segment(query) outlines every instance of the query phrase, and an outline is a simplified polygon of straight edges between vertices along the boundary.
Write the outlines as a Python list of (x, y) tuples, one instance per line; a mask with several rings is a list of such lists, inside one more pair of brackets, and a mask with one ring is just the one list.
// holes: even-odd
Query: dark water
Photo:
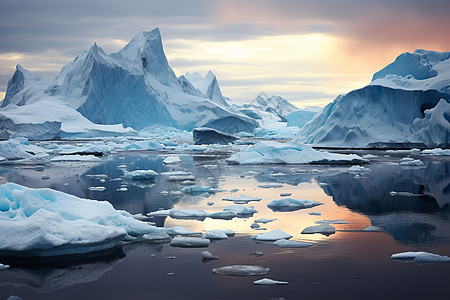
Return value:
[[(94, 255), (41, 260), (0, 260), (11, 265), (11, 269), (0, 271), (0, 300), (15, 295), (27, 299), (265, 299), (276, 298), (301, 299), (448, 299), (450, 292), (450, 264), (439, 263), (424, 265), (397, 262), (390, 259), (390, 254), (406, 251), (424, 251), (450, 256), (450, 161), (441, 157), (420, 158), (425, 162), (425, 167), (400, 167), (397, 163), (404, 154), (375, 153), (380, 156), (367, 166), (372, 172), (356, 176), (347, 172), (348, 166), (229, 166), (223, 161), (223, 157), (184, 155), (180, 165), (166, 166), (162, 164), (163, 156), (147, 152), (113, 154), (103, 159), (102, 163), (62, 163), (45, 165), (45, 171), (38, 171), (32, 166), (0, 166), (1, 182), (10, 181), (32, 187), (49, 187), (82, 197), (111, 202), (115, 208), (135, 213), (147, 213), (158, 209), (181, 208), (203, 209), (209, 212), (221, 211), (223, 207), (232, 203), (220, 200), (225, 196), (238, 196), (242, 194), (261, 197), (261, 202), (251, 202), (259, 212), (250, 218), (236, 218), (230, 221), (206, 219), (201, 221), (158, 218), (153, 220), (159, 227), (183, 226), (191, 230), (234, 229), (236, 237), (212, 243), (207, 249), (174, 248), (167, 244), (136, 243)], [(196, 185), (205, 185), (217, 187), (226, 191), (214, 194), (172, 196), (160, 194), (161, 191), (180, 191), (184, 186), (178, 182), (169, 182), (165, 176), (158, 176), (155, 182), (125, 182), (116, 179), (123, 175), (119, 165), (126, 165), (128, 170), (152, 169), (158, 172), (181, 170), (192, 172), (196, 178)], [(273, 222), (261, 225), (269, 230), (280, 229), (294, 236), (292, 239), (314, 243), (314, 247), (299, 249), (284, 249), (268, 243), (256, 243), (250, 238), (253, 234), (265, 232), (251, 229), (252, 220), (262, 218), (278, 218)], [(274, 212), (266, 206), (269, 201), (282, 198), (279, 193), (292, 193), (292, 198), (322, 201), (324, 205), (292, 212)], [(271, 268), (266, 276), (234, 277), (212, 274), (212, 268), (235, 264), (259, 265)], [(300, 233), (304, 228), (324, 219), (342, 219), (350, 224), (335, 225), (337, 233), (329, 236), (319, 234), (305, 235)], [(290, 282), (288, 286), (255, 286), (252, 282), (263, 277)], [(202, 261), (201, 254), (205, 249), (221, 258), (208, 262)], [(381, 232), (359, 232), (370, 224), (381, 228)], [(268, 183), (281, 183), (283, 187), (265, 189), (257, 186)], [(90, 186), (103, 186), (107, 189), (102, 192), (89, 191)], [(107, 174), (104, 183), (97, 177), (87, 175)], [(116, 191), (123, 185), (129, 190), (125, 192)], [(323, 213), (319, 216), (308, 215), (311, 211)], [(256, 251), (264, 252), (262, 256), (250, 255)], [(235, 188), (241, 189), (233, 194), (229, 191)], [(49, 175), (49, 179), (42, 180), (42, 175)]]

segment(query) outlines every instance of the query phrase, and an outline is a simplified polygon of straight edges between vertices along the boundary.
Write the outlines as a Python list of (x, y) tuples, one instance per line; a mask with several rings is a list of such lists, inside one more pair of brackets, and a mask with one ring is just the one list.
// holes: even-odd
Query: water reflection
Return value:
[(326, 194), (331, 195), (337, 204), (368, 215), (374, 226), (381, 227), (398, 241), (407, 244), (424, 244), (434, 242), (450, 242), (450, 237), (448, 220), (450, 216), (450, 195), (448, 189), (450, 182), (450, 163), (443, 161), (430, 161), (420, 168), (403, 168), (399, 166), (382, 164), (370, 165), (371, 172), (358, 177), (348, 173), (343, 173), (331, 176), (319, 176), (318, 180)]

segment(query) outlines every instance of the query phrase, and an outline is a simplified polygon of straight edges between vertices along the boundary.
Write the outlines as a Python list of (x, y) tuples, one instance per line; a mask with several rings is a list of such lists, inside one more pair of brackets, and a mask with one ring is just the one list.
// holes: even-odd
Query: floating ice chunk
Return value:
[(363, 231), (372, 232), (376, 231), (380, 231), (380, 228), (370, 225), (365, 228), (361, 230)]
[(253, 223), (249, 226), (253, 229), (260, 228), (261, 226), (260, 225), (256, 223)]
[(253, 284), (258, 285), (288, 285), (289, 283), (285, 281), (278, 281), (266, 278), (262, 278), (264, 279), (257, 280), (253, 282)]
[(124, 187), (120, 187), (120, 188), (116, 190), (119, 192), (124, 192), (128, 191), (128, 188)]
[(133, 214), (132, 217), (136, 219), (141, 221), (148, 220), (149, 218), (149, 217), (140, 213), (136, 213), (138, 214)]
[(180, 226), (176, 226), (176, 227), (167, 228), (166, 230), (167, 234), (172, 235), (170, 236), (179, 235), (188, 235), (201, 234), (201, 232), (192, 231), (187, 229), (184, 227)]
[(254, 223), (262, 223), (264, 224), (277, 220), (276, 218), (272, 219), (264, 218), (260, 218), (255, 220), (254, 219)]
[(389, 192), (390, 197), (391, 196), (394, 196), (398, 194), (397, 192), (393, 191)]
[(212, 259), (219, 259), (219, 257), (211, 254), (209, 251), (204, 251), (200, 254), (202, 254), (202, 258), (205, 259), (211, 260)]
[(368, 159), (377, 158), (378, 156), (370, 154), (367, 154), (362, 156), (364, 159)]
[(117, 166), (118, 169), (126, 169), (127, 167), (127, 166), (122, 164), (122, 165)]
[(235, 204), (231, 205), (229, 205), (224, 208), (223, 211), (231, 211), (235, 212), (238, 216), (250, 216), (257, 212), (253, 206), (246, 207), (246, 206)]
[(313, 215), (318, 216), (322, 215), (322, 213), (318, 212), (309, 212), (309, 215)]
[(400, 166), (422, 166), (425, 164), (420, 160), (419, 159), (415, 160), (411, 158), (402, 158), (400, 162)]
[(287, 197), (292, 195), (292, 193), (280, 193), (280, 196), (283, 197)]
[(96, 191), (101, 192), (105, 190), (106, 190), (106, 188), (102, 186), (97, 186), (99, 187), (89, 187), (88, 189), (91, 191)]
[(194, 186), (188, 186), (184, 187), (181, 191), (184, 193), (189, 194), (199, 194), (209, 192), (212, 188), (213, 187), (205, 186), (198, 186), (192, 185)]
[(223, 231), (228, 237), (232, 237), (236, 234), (235, 233), (233, 230), (229, 229), (227, 230), (223, 230)]
[(223, 211), (209, 214), (208, 217), (213, 219), (217, 219), (230, 220), (236, 217), (237, 217), (237, 213), (234, 211), (229, 210), (227, 211)]
[(281, 248), (304, 248), (308, 247), (313, 246), (313, 244), (304, 242), (290, 240), (284, 239), (280, 239), (276, 241), (272, 244), (276, 245)]
[(262, 256), (265, 254), (261, 251), (255, 251), (249, 254), (256, 257)]
[(208, 200), (207, 205), (210, 206), (214, 205), (214, 202), (210, 201), (209, 202)]
[(206, 232), (203, 234), (203, 238), (208, 239), (227, 239), (228, 237), (228, 236), (224, 231), (220, 230), (211, 230)]
[(348, 172), (353, 173), (362, 173), (371, 172), (371, 170), (367, 168), (365, 168), (359, 165), (354, 165), (348, 169)]
[(180, 197), (184, 194), (180, 191), (170, 191), (168, 195), (171, 197)]
[(262, 185), (258, 185), (258, 187), (263, 188), (280, 188), (284, 186), (281, 184), (264, 184)]
[(222, 200), (227, 201), (231, 201), (237, 204), (245, 204), (252, 201), (259, 201), (262, 199), (258, 197), (254, 197), (243, 195), (238, 196), (240, 197), (230, 197), (222, 198)]
[(170, 243), (170, 246), (174, 247), (195, 248), (199, 248), (208, 247), (210, 244), (210, 240), (208, 239), (192, 237), (174, 237)]
[(326, 235), (330, 235), (335, 233), (335, 228), (328, 224), (324, 223), (319, 225), (314, 226), (310, 226), (304, 229), (301, 233), (304, 234), (311, 234), (320, 233)]
[(130, 180), (152, 180), (159, 174), (153, 170), (136, 170), (130, 172), (124, 171), (124, 178)]
[(285, 198), (278, 200), (274, 200), (267, 204), (268, 207), (272, 210), (276, 212), (282, 212), (295, 211), (300, 209), (304, 209), (313, 207), (324, 204), (320, 202), (312, 200), (299, 200), (291, 198)]
[(252, 239), (259, 241), (274, 241), (282, 239), (289, 239), (293, 237), (292, 235), (286, 233), (279, 229), (275, 229), (277, 230), (273, 230), (266, 233), (259, 234), (252, 236)]
[(264, 275), (268, 273), (270, 269), (262, 266), (252, 265), (232, 265), (230, 266), (226, 266), (218, 268), (215, 268), (211, 271), (215, 274), (234, 276), (257, 276)]
[(171, 209), (169, 213), (170, 217), (176, 219), (188, 219), (203, 220), (209, 215), (203, 210), (199, 210), (179, 209)]
[(12, 183), (8, 183), (0, 186), (0, 241), (0, 253), (16, 256), (50, 256), (92, 252), (114, 247), (127, 236), (138, 237), (147, 234), (153, 234), (154, 239), (166, 239), (170, 237), (162, 230), (135, 219), (128, 212), (115, 210), (109, 202), (83, 199), (51, 189), (31, 189)]
[(163, 163), (166, 164), (176, 164), (181, 163), (181, 160), (179, 156), (168, 156), (167, 158), (163, 160)]
[(335, 219), (333, 220), (323, 220), (317, 221), (314, 223), (319, 224), (350, 224), (349, 222), (342, 220)]
[(426, 149), (422, 151), (422, 154), (433, 155), (443, 155), (445, 156), (450, 155), (450, 149), (446, 149), (444, 150), (440, 148), (437, 148), (433, 149)]
[(80, 155), (76, 154), (78, 155), (66, 155), (58, 156), (54, 157), (49, 160), (50, 162), (54, 162), (73, 161), (92, 162), (98, 162), (102, 160), (98, 157), (93, 155)]
[(239, 191), (241, 189), (236, 188), (231, 190), (230, 189), (230, 193), (234, 193)]
[(147, 216), (152, 217), (166, 217), (170, 215), (170, 209), (168, 210), (160, 210), (148, 213), (147, 212)]
[(403, 253), (399, 253), (391, 255), (391, 259), (411, 262), (422, 263), (443, 262), (450, 262), (450, 257), (446, 256), (443, 256), (436, 254), (424, 252), (401, 252)]
[(4, 270), (9, 268), (10, 266), (9, 265), (5, 265), (0, 263), (0, 270)]

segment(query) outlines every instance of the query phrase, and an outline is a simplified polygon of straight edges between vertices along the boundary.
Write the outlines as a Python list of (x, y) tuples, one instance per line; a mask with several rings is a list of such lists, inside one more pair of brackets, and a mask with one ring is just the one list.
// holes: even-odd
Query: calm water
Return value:
[[(295, 166), (229, 166), (222, 156), (181, 155), (181, 165), (163, 166), (164, 154), (148, 152), (110, 154), (101, 163), (58, 163), (46, 165), (44, 171), (38, 171), (32, 166), (0, 166), (1, 182), (10, 181), (30, 187), (48, 187), (81, 197), (112, 202), (115, 208), (135, 213), (146, 213), (161, 209), (177, 208), (202, 209), (208, 212), (220, 211), (232, 202), (221, 200), (226, 196), (238, 196), (242, 194), (263, 198), (260, 202), (250, 202), (259, 211), (253, 217), (228, 220), (178, 220), (160, 217), (153, 220), (159, 227), (183, 226), (192, 230), (233, 229), (236, 233), (235, 237), (213, 243), (207, 248), (193, 249), (175, 248), (167, 244), (139, 243), (95, 255), (47, 260), (0, 260), (11, 265), (10, 270), (0, 271), (0, 300), (15, 295), (27, 299), (265, 299), (276, 298), (297, 299), (301, 298), (392, 299), (448, 299), (450, 291), (450, 264), (435, 264), (421, 265), (391, 261), (390, 254), (406, 251), (424, 251), (450, 256), (450, 159), (436, 157), (422, 158), (425, 167), (400, 167), (397, 163), (405, 154), (371, 153), (380, 156), (367, 166), (372, 172), (358, 176), (347, 172), (348, 166), (299, 165)], [(179, 170), (192, 172), (197, 179), (196, 185), (214, 186), (225, 191), (215, 194), (171, 196), (159, 194), (163, 191), (180, 191), (184, 186), (179, 183), (167, 181), (167, 177), (159, 176), (154, 183), (126, 182), (120, 179), (122, 172), (119, 165), (126, 165), (129, 171), (137, 169), (152, 169), (158, 172)], [(265, 232), (251, 229), (250, 225), (256, 218), (277, 218), (273, 222), (260, 225), (268, 230), (279, 229), (295, 236), (291, 239), (315, 243), (313, 247), (300, 249), (284, 249), (268, 243), (257, 243), (250, 239), (251, 235)], [(269, 201), (282, 198), (279, 193), (292, 193), (292, 198), (321, 201), (324, 205), (292, 212), (274, 212), (266, 206)], [(212, 268), (235, 264), (259, 265), (271, 268), (266, 276), (244, 277), (231, 277), (211, 274)], [(334, 225), (338, 231), (329, 237), (321, 234), (305, 235), (299, 233), (306, 227), (327, 219), (342, 219), (350, 224)], [(290, 282), (288, 286), (255, 286), (252, 282), (263, 277)], [(202, 261), (201, 254), (206, 249), (221, 259), (207, 262)], [(370, 225), (380, 227), (382, 232), (357, 232)], [(280, 183), (282, 188), (262, 188), (257, 186), (268, 183)], [(89, 191), (90, 186), (103, 186), (107, 189), (102, 192)], [(94, 176), (99, 174), (109, 175), (105, 182)], [(119, 192), (120, 185), (126, 185), (129, 191)], [(256, 251), (264, 252), (262, 256), (251, 255)], [(321, 212), (320, 216), (309, 215), (309, 212)], [(394, 196), (389, 195), (391, 191), (402, 192)], [(215, 202), (211, 207), (206, 202)]]

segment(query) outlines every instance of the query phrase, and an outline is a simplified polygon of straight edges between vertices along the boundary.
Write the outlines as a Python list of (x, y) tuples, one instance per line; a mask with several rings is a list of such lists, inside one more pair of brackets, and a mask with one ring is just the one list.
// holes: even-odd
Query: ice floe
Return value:
[(176, 219), (189, 219), (200, 220), (204, 220), (208, 215), (204, 210), (200, 210), (180, 209), (171, 209), (169, 213), (169, 217)]
[(211, 260), (214, 259), (219, 259), (219, 257), (212, 254), (208, 251), (203, 251), (201, 254), (203, 259)]
[(162, 240), (170, 238), (165, 231), (135, 219), (128, 212), (115, 210), (109, 202), (84, 199), (51, 189), (32, 189), (12, 183), (8, 183), (0, 186), (0, 241), (0, 253), (15, 256), (49, 256), (91, 252), (115, 247), (126, 237), (137, 237), (148, 234), (155, 240)]
[(216, 268), (215, 268), (211, 271), (215, 274), (234, 276), (255, 276), (266, 275), (269, 271), (270, 269), (262, 266), (252, 265), (230, 265), (232, 266), (227, 266)]
[(208, 239), (193, 237), (176, 237), (171, 240), (170, 245), (170, 246), (174, 247), (193, 248), (199, 248), (208, 247), (210, 244), (210, 240)]
[(258, 185), (258, 187), (263, 188), (280, 188), (284, 186), (281, 184), (264, 184), (262, 185)]
[(262, 199), (258, 197), (254, 197), (243, 195), (238, 196), (240, 197), (230, 197), (222, 198), (222, 200), (227, 201), (231, 201), (237, 204), (245, 204), (252, 201), (259, 201)]
[(88, 189), (91, 191), (97, 191), (101, 192), (105, 190), (106, 190), (106, 188), (102, 186), (97, 186), (99, 187), (89, 187)]
[(213, 219), (217, 219), (230, 220), (236, 217), (237, 217), (237, 213), (234, 211), (229, 210), (227, 211), (222, 211), (209, 214), (208, 217)]
[(291, 198), (285, 198), (278, 200), (274, 200), (267, 204), (268, 207), (272, 210), (276, 212), (286, 212), (309, 208), (324, 204), (321, 202), (316, 201), (312, 200), (299, 200)]
[(286, 233), (279, 229), (275, 229), (277, 230), (273, 230), (266, 233), (259, 234), (252, 236), (252, 240), (253, 239), (257, 241), (276, 241), (282, 239), (289, 239), (293, 237), (292, 235)]
[(424, 263), (443, 262), (449, 263), (450, 261), (450, 257), (426, 252), (401, 252), (403, 253), (399, 253), (391, 255), (391, 259), (395, 260), (420, 263)]
[(330, 235), (335, 233), (335, 228), (332, 226), (326, 223), (323, 223), (323, 224), (312, 226), (306, 227), (308, 228), (303, 229), (302, 234), (311, 234), (320, 233), (326, 235)]
[(278, 239), (280, 240), (276, 240), (273, 244), (281, 248), (304, 248), (308, 247), (313, 246), (313, 244), (304, 242), (291, 240), (283, 239)]
[(166, 233), (172, 236), (177, 235), (188, 235), (201, 234), (201, 232), (198, 232), (186, 229), (186, 228), (181, 226), (177, 226), (175, 227), (167, 228), (166, 231)]
[(74, 155), (63, 155), (54, 157), (49, 160), (51, 162), (58, 162), (71, 161), (90, 162), (98, 162), (102, 160), (98, 157), (93, 155), (82, 155), (76, 154)]
[(179, 156), (169, 156), (163, 160), (163, 163), (166, 164), (177, 164), (181, 162), (181, 160)]
[(285, 281), (280, 281), (274, 280), (267, 278), (262, 278), (264, 279), (260, 279), (253, 282), (253, 284), (258, 285), (288, 285), (289, 283)]
[(223, 211), (230, 211), (234, 212), (239, 216), (244, 217), (251, 216), (255, 213), (257, 213), (256, 209), (252, 206), (247, 207), (242, 205), (236, 204), (232, 204), (234, 205), (229, 205), (224, 208)]
[(254, 223), (262, 223), (264, 224), (275, 221), (276, 220), (277, 220), (276, 218), (272, 219), (264, 218), (260, 218), (255, 220), (254, 219)]
[(370, 169), (363, 167), (359, 165), (355, 165), (351, 167), (348, 170), (348, 172), (353, 173), (366, 173), (371, 171)]
[(259, 142), (254, 145), (250, 146), (231, 156), (227, 161), (232, 164), (297, 164), (320, 163), (328, 164), (348, 162), (356, 163), (361, 162), (365, 162), (365, 160), (359, 156), (354, 154), (347, 155), (343, 154), (331, 153), (315, 150), (311, 146), (293, 140), (285, 143), (281, 143), (272, 141), (265, 141)]
[(203, 238), (208, 239), (227, 239), (228, 237), (228, 236), (224, 231), (220, 230), (208, 230), (210, 231), (206, 231), (203, 235)]
[(137, 170), (133, 171), (129, 171), (131, 172), (125, 171), (124, 172), (124, 178), (128, 180), (151, 180), (155, 178), (158, 174), (158, 173), (153, 170)]
[(402, 158), (400, 162), (400, 166), (423, 166), (424, 164), (421, 160), (417, 159), (415, 160), (412, 158)]
[(0, 270), (4, 270), (9, 268), (10, 266), (9, 265), (5, 265), (0, 263)]

